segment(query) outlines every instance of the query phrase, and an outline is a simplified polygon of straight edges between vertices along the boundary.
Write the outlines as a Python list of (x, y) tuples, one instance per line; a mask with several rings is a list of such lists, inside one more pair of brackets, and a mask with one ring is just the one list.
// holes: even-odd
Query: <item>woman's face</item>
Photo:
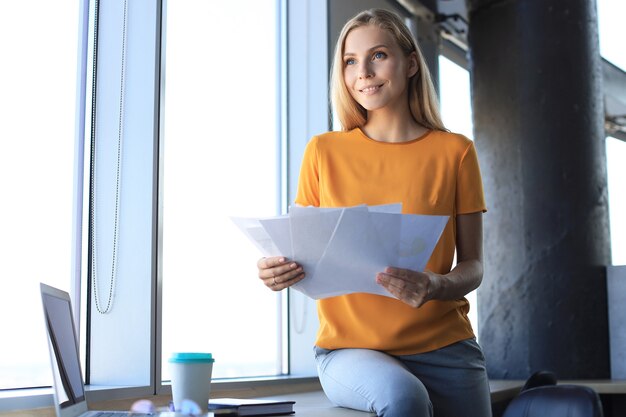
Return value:
[(407, 58), (393, 37), (389, 32), (373, 25), (369, 25), (354, 29), (347, 35), (344, 45), (344, 67), (343, 74), (345, 83), (352, 97), (369, 112), (381, 109), (394, 109), (400, 106), (408, 106), (407, 89), (409, 78), (417, 72), (417, 61), (413, 53)]

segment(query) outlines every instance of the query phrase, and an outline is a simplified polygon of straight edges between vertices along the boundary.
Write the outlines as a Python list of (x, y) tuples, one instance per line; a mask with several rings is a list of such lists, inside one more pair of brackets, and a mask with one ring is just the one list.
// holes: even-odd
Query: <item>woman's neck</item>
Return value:
[(416, 122), (408, 111), (404, 115), (403, 112), (386, 112), (377, 111), (373, 112), (369, 112), (367, 122), (361, 128), (367, 136), (378, 141), (385, 142), (406, 142), (418, 138), (428, 131), (428, 129)]

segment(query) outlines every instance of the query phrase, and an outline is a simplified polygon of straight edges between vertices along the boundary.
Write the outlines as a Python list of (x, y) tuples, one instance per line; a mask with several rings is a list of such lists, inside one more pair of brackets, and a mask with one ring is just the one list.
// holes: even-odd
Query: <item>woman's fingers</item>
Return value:
[(275, 291), (279, 291), (292, 285), (304, 278), (303, 268), (296, 263), (288, 260), (283, 257), (269, 257), (260, 259), (257, 263), (259, 271), (259, 277), (267, 287)]
[(377, 276), (377, 282), (398, 299), (411, 306), (416, 308), (422, 305), (424, 301), (423, 293), (420, 292), (414, 284), (404, 279), (399, 278), (396, 276), (385, 273), (379, 273)]
[(424, 304), (428, 299), (428, 291), (430, 282), (430, 278), (428, 274), (399, 268), (387, 268), (385, 272), (377, 274), (377, 282), (389, 291), (393, 295), (400, 300), (409, 305), (416, 308)]
[(295, 262), (289, 261), (283, 257), (272, 257), (270, 258), (263, 258), (258, 261), (257, 265), (259, 269), (259, 278), (264, 279), (262, 280), (271, 279), (288, 274), (298, 268), (298, 266)]
[(257, 264), (258, 270), (262, 270), (275, 267), (283, 264), (287, 261), (286, 258), (279, 256), (275, 256), (277, 257), (264, 257), (258, 260)]
[(300, 267), (300, 271), (293, 274), (287, 274), (268, 280), (264, 281), (269, 288), (274, 291), (280, 291), (291, 286), (300, 281), (305, 277), (305, 274)]

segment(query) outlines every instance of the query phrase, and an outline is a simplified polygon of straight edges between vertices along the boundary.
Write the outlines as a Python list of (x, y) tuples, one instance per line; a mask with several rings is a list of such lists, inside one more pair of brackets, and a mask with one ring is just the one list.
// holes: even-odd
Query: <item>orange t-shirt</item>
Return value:
[[(361, 204), (376, 205), (402, 202), (403, 213), (433, 215), (449, 215), (450, 219), (426, 267), (433, 272), (444, 274), (451, 270), (455, 251), (456, 233), (456, 215), (486, 211), (479, 167), (476, 152), (472, 141), (461, 135), (438, 131), (431, 131), (414, 140), (398, 143), (379, 142), (367, 136), (357, 127), (349, 132), (331, 132), (312, 138), (306, 148), (301, 168), (296, 203), (303, 206), (334, 207), (347, 207)], [(368, 348), (399, 355), (431, 351), (474, 336), (467, 314), (470, 306), (465, 298), (453, 301), (431, 300), (417, 310), (394, 298), (364, 293), (356, 293), (317, 300), (320, 324), (316, 345), (328, 349), (351, 348)]]

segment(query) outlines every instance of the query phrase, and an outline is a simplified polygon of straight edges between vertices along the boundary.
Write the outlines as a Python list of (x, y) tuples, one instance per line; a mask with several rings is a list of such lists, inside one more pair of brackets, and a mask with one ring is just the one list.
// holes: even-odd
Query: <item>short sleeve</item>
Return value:
[(458, 172), (456, 194), (456, 214), (467, 214), (477, 212), (483, 212), (487, 211), (485, 201), (481, 175), (476, 151), (473, 142), (471, 142), (461, 159)]
[(301, 206), (312, 206), (319, 207), (320, 203), (319, 186), (319, 174), (318, 143), (318, 137), (313, 137), (306, 146), (301, 166), (295, 203)]

